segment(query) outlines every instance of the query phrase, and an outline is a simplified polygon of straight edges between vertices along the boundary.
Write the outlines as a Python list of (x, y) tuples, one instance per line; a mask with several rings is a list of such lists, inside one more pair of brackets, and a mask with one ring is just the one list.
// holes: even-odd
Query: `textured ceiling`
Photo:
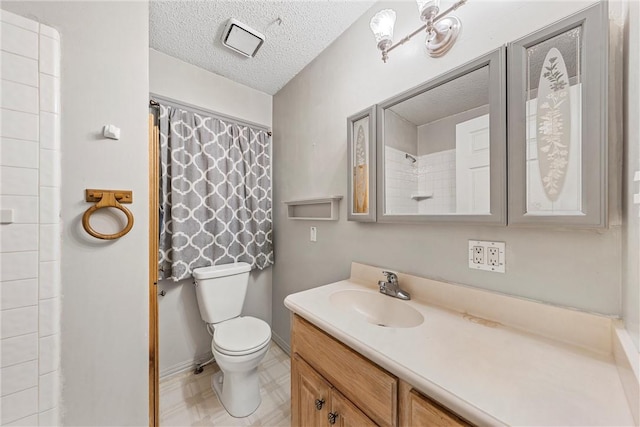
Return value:
[(462, 112), (484, 105), (489, 104), (489, 75), (488, 66), (479, 69), (422, 93), (393, 106), (390, 109), (413, 124), (419, 126)]
[[(258, 0), (230, 1), (161, 1), (151, 0), (150, 5), (150, 44), (152, 48), (245, 85), (273, 95), (309, 63), (376, 2), (369, 0), (296, 0), (280, 1)], [(232, 17), (265, 34), (266, 41), (254, 58), (246, 58), (224, 47), (220, 40), (226, 21)], [(280, 26), (276, 21), (278, 17), (282, 20)]]

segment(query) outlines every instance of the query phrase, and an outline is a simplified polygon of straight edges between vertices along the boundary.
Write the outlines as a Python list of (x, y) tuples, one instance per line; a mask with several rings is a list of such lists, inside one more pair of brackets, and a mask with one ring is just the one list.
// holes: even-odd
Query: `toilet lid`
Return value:
[(231, 319), (215, 326), (213, 340), (215, 347), (223, 353), (227, 352), (233, 354), (246, 353), (256, 348), (261, 347), (271, 339), (271, 331), (269, 325), (265, 322), (259, 319), (247, 316)]

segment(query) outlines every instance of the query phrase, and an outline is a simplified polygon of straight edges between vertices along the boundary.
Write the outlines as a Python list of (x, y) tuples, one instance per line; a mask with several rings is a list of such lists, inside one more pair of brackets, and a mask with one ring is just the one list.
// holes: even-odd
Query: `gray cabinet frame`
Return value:
[[(418, 86), (382, 102), (378, 105), (377, 124), (377, 158), (378, 163), (377, 184), (377, 222), (396, 223), (455, 223), (497, 225), (505, 225), (507, 216), (506, 209), (506, 136), (507, 132), (506, 115), (506, 49), (502, 47)], [(489, 66), (490, 130), (490, 214), (446, 214), (424, 215), (398, 215), (385, 213), (385, 168), (384, 115), (386, 109), (424, 92), (488, 65)]]
[[(348, 174), (347, 215), (348, 221), (371, 222), (376, 222), (376, 198), (377, 194), (376, 189), (376, 171), (377, 167), (376, 160), (376, 104), (368, 108), (348, 117), (347, 120), (347, 134), (348, 138), (347, 163)], [(358, 214), (354, 213), (353, 198), (354, 185), (353, 180), (353, 173), (352, 169), (353, 165), (353, 127), (354, 123), (368, 116), (369, 118), (369, 151), (368, 162), (369, 208), (369, 212), (365, 214)]]
[[(608, 143), (607, 130), (608, 96), (607, 86), (608, 78), (608, 11), (606, 2), (600, 2), (557, 23), (553, 24), (508, 45), (509, 157), (509, 225), (553, 225), (565, 227), (596, 228), (606, 227), (608, 207), (607, 184), (607, 163)], [(546, 215), (526, 213), (527, 188), (526, 161), (526, 48), (582, 25), (582, 54), (581, 63), (583, 95), (582, 100), (582, 208), (584, 215)]]

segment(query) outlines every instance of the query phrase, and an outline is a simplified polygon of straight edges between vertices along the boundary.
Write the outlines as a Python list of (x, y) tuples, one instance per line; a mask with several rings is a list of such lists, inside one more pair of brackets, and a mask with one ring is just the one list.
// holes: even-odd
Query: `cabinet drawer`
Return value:
[(340, 342), (329, 336), (299, 316), (294, 315), (292, 326), (292, 352), (299, 355), (347, 398), (371, 418), (375, 423), (385, 426), (397, 426), (397, 396), (398, 382), (396, 378)]

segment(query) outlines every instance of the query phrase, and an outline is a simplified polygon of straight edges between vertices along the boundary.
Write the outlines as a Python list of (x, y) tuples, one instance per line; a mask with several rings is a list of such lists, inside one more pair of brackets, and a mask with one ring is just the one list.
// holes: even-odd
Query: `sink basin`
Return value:
[(347, 311), (354, 312), (365, 318), (368, 322), (382, 327), (403, 328), (409, 328), (417, 326), (423, 323), (424, 319), (422, 314), (405, 302), (395, 298), (371, 291), (351, 290), (336, 291), (329, 297), (331, 304), (343, 310)]

